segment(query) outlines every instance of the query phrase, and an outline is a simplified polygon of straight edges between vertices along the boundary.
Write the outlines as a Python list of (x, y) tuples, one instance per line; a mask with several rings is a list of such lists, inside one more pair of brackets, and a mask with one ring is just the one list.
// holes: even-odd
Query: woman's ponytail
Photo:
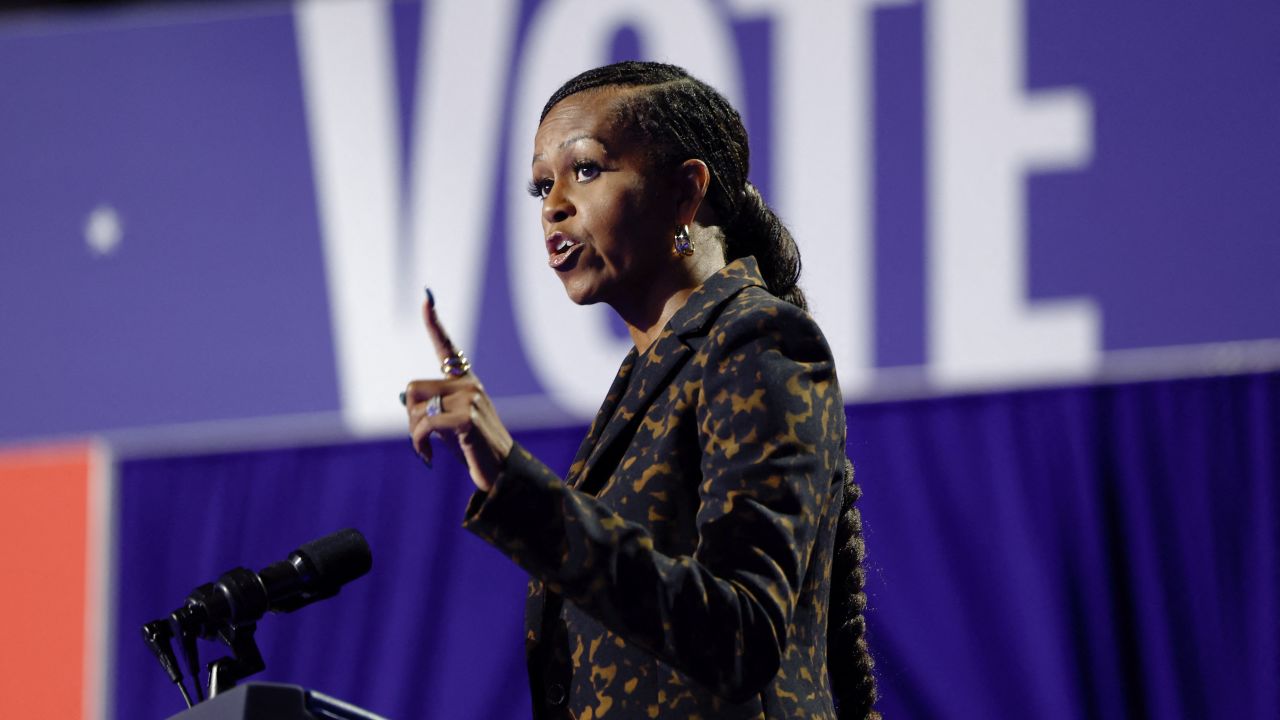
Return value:
[(790, 232), (764, 200), (753, 184), (746, 182), (737, 203), (736, 213), (724, 229), (726, 236), (726, 262), (752, 255), (756, 260), (762, 276), (772, 294), (807, 311), (807, 300), (797, 284), (801, 269), (801, 262), (799, 250)]

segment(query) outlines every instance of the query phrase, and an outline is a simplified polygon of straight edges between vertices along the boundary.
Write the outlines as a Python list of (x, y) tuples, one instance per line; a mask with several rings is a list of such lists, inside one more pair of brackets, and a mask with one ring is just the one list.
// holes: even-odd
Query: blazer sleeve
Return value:
[(843, 411), (827, 345), (809, 315), (788, 305), (767, 307), (715, 325), (707, 339), (697, 414), (701, 448), (697, 547), (692, 556), (669, 556), (656, 551), (646, 528), (617, 516), (604, 502), (570, 487), (517, 444), (489, 494), (475, 494), (463, 525), (504, 552), (531, 574), (601, 621), (606, 627), (731, 701), (740, 702), (760, 693), (776, 674), (787, 642), (786, 634), (838, 458), (843, 456)]

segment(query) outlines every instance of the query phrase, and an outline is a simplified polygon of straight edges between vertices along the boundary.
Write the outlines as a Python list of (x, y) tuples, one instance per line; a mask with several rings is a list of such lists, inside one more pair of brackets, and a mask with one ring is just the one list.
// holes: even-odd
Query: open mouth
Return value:
[(582, 243), (560, 233), (556, 233), (548, 239), (548, 249), (550, 253), (549, 266), (553, 268), (560, 268), (583, 247)]

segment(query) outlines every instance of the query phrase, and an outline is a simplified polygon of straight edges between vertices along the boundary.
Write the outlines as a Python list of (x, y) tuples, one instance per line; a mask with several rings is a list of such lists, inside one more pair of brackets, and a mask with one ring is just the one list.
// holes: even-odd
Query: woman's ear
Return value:
[(690, 159), (683, 162), (677, 171), (677, 224), (682, 225), (691, 225), (697, 217), (710, 188), (711, 176), (710, 169), (704, 161), (697, 159)]

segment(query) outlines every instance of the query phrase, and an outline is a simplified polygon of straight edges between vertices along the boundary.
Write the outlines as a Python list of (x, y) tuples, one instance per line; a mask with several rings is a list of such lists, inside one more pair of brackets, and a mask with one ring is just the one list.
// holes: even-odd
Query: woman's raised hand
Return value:
[(457, 443), (468, 466), (473, 483), (482, 491), (488, 491), (499, 473), (513, 445), (513, 440), (498, 416), (481, 382), (470, 370), (469, 362), (455, 346), (441, 325), (435, 309), (432, 295), (429, 290), (423, 305), (424, 326), (437, 354), (446, 377), (438, 380), (415, 380), (409, 383), (403, 399), (408, 415), (409, 427), (415, 448), (429, 465), (434, 454), (430, 436), (437, 433), (446, 443)]

